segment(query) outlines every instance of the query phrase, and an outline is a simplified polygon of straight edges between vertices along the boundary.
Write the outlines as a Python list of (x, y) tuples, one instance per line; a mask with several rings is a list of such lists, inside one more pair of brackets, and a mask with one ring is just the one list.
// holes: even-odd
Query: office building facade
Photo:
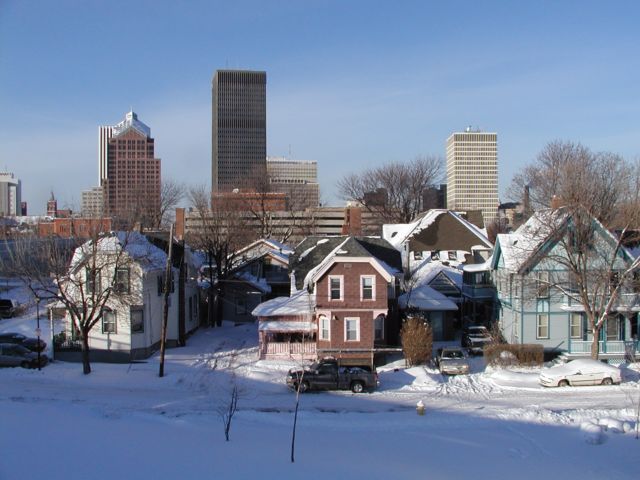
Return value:
[(15, 177), (13, 173), (5, 172), (0, 172), (0, 217), (7, 216), (19, 216), (22, 214), (21, 201), (21, 181)]
[(481, 210), (485, 225), (497, 218), (498, 201), (498, 175), (497, 134), (467, 128), (464, 132), (453, 132), (447, 140), (446, 148), (447, 156), (447, 208), (458, 211)]
[[(139, 222), (147, 226), (154, 222), (160, 212), (161, 160), (155, 157), (155, 144), (149, 127), (139, 120), (136, 113), (129, 111), (123, 121), (113, 126), (99, 127), (99, 164), (100, 185), (103, 197), (103, 214), (116, 218), (118, 225), (129, 225)], [(96, 190), (93, 194), (94, 198), (99, 194)]]
[(291, 160), (284, 157), (268, 157), (266, 165), (269, 182), (270, 191), (285, 193), (288, 198), (288, 208), (292, 210), (302, 210), (308, 208), (314, 208), (319, 206), (319, 191), (317, 162), (308, 160)]
[(212, 82), (212, 192), (224, 192), (242, 188), (250, 187), (252, 179), (265, 175), (266, 163), (266, 72), (260, 71), (230, 70), (217, 70)]

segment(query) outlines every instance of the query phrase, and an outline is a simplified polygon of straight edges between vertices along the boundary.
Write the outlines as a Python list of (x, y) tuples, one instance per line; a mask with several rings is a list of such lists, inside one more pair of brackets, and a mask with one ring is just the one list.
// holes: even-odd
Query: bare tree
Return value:
[(25, 239), (15, 243), (9, 251), (8, 261), (4, 262), (3, 269), (24, 282), (36, 299), (47, 298), (62, 304), (66, 310), (73, 330), (79, 337), (82, 347), (83, 374), (89, 374), (91, 370), (89, 355), (89, 337), (92, 330), (102, 319), (105, 308), (110, 300), (128, 303), (135, 293), (129, 286), (136, 283), (131, 278), (139, 273), (136, 268), (130, 268), (133, 259), (125, 253), (130, 234), (124, 232), (102, 235), (96, 230), (92, 238), (79, 246), (75, 239), (65, 240), (53, 237), (42, 239)]
[(609, 152), (593, 152), (581, 144), (563, 141), (553, 141), (546, 145), (533, 162), (524, 168), (522, 172), (515, 175), (509, 188), (509, 196), (515, 200), (521, 197), (527, 185), (529, 189), (531, 206), (535, 209), (551, 207), (554, 197), (561, 198), (565, 205), (581, 207), (607, 226), (630, 195), (633, 196), (630, 180), (634, 178), (632, 166), (621, 157)]
[(217, 407), (217, 411), (223, 423), (224, 428), (225, 440), (230, 442), (230, 431), (233, 418), (237, 411), (238, 401), (241, 396), (241, 392), (237, 382), (237, 379), (235, 373), (232, 374), (231, 382), (228, 389), (228, 395), (226, 403)]
[(398, 223), (410, 223), (423, 209), (423, 194), (427, 188), (439, 182), (442, 176), (442, 158), (434, 156), (425, 157), (417, 157), (412, 161), (404, 163), (390, 163), (379, 167), (348, 175), (341, 179), (338, 183), (338, 189), (342, 197), (346, 200), (354, 200), (360, 203), (370, 211), (379, 213), (386, 221)]
[(207, 257), (208, 309), (208, 322), (210, 326), (221, 325), (223, 313), (223, 301), (228, 280), (232, 269), (235, 265), (236, 252), (247, 243), (248, 236), (242, 216), (224, 198), (220, 198), (213, 202), (210, 192), (204, 187), (200, 186), (189, 189), (189, 198), (197, 214), (199, 225), (187, 234), (187, 241), (197, 249), (203, 252)]
[(176, 207), (185, 196), (186, 192), (186, 186), (182, 183), (177, 182), (171, 179), (166, 179), (162, 181), (160, 193), (160, 206), (154, 221), (155, 227), (159, 228), (168, 226), (174, 219), (170, 217), (175, 211)]

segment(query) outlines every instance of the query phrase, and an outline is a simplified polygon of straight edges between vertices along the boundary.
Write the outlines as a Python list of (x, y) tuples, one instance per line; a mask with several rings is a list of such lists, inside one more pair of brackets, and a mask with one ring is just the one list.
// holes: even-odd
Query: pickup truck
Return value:
[(355, 393), (360, 393), (366, 390), (375, 388), (378, 384), (378, 377), (377, 373), (366, 366), (340, 366), (336, 360), (324, 360), (313, 364), (309, 367), (302, 370), (290, 369), (286, 378), (286, 382), (288, 386), (303, 393), (310, 390), (345, 390), (349, 389)]

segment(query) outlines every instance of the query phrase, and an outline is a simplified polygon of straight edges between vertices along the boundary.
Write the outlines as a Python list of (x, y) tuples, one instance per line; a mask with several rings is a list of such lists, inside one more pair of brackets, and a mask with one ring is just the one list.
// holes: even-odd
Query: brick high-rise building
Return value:
[(256, 175), (264, 175), (266, 167), (266, 72), (237, 70), (217, 70), (212, 81), (212, 191), (223, 192), (250, 186), (251, 178)]
[(498, 194), (497, 134), (477, 131), (468, 128), (463, 132), (456, 132), (451, 134), (447, 140), (447, 208), (458, 211), (481, 210), (485, 225), (496, 219), (499, 201)]
[(154, 140), (151, 136), (150, 128), (139, 120), (135, 112), (129, 111), (123, 121), (113, 126), (104, 126), (99, 128), (99, 178), (104, 197), (104, 214), (112, 216), (119, 226), (126, 226), (138, 222), (147, 225), (153, 224), (157, 218), (160, 208), (161, 172), (161, 160), (155, 157), (154, 148)]

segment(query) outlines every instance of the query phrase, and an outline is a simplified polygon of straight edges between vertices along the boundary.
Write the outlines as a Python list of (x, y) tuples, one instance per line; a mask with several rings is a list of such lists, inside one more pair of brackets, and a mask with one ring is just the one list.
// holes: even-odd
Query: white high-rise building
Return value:
[(463, 132), (453, 132), (447, 140), (447, 208), (458, 211), (481, 210), (486, 225), (496, 218), (499, 203), (498, 192), (497, 134), (473, 130), (469, 127)]
[(13, 173), (4, 172), (0, 172), (0, 217), (5, 216), (21, 216), (21, 181), (15, 177)]

